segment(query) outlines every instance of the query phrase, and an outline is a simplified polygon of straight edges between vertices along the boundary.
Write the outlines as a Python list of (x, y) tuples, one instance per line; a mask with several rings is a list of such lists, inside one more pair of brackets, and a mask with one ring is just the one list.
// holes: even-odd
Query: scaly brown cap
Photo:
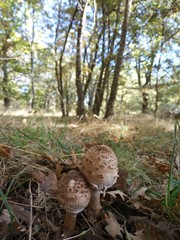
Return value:
[(90, 198), (90, 190), (85, 179), (82, 175), (82, 174), (74, 170), (71, 170), (61, 178), (58, 186), (57, 197), (60, 204), (66, 211), (79, 214), (78, 213), (84, 210), (87, 206), (89, 202)]
[(101, 189), (106, 189), (110, 187), (116, 182), (118, 175), (117, 159), (114, 153), (108, 146), (104, 145), (97, 145), (88, 149), (82, 162), (82, 166), (81, 170), (83, 174), (86, 178), (90, 184), (94, 186), (94, 188)]

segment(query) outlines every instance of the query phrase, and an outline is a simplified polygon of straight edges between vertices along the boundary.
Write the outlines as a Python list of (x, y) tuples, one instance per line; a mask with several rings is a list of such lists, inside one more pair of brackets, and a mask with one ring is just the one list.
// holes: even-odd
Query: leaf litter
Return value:
[[(129, 176), (130, 172), (125, 169), (119, 168), (120, 176), (114, 186), (106, 192), (105, 198), (102, 196), (101, 200), (103, 208), (101, 213), (93, 225), (89, 220), (86, 211), (78, 216), (76, 229), (73, 236), (67, 237), (62, 235), (63, 222), (65, 211), (59, 205), (56, 197), (57, 185), (64, 173), (72, 169), (78, 169), (81, 163), (80, 159), (88, 148), (94, 145), (102, 143), (115, 147), (119, 145), (119, 138), (114, 130), (110, 129), (107, 130), (107, 123), (100, 124), (96, 123), (89, 128), (82, 123), (76, 124), (76, 128), (71, 128), (71, 141), (75, 141), (82, 149), (82, 153), (77, 152), (76, 147), (70, 147), (69, 153), (60, 153), (60, 158), (67, 158), (67, 165), (64, 166), (55, 156), (46, 152), (40, 153), (27, 149), (21, 149), (17, 147), (13, 147), (5, 142), (0, 145), (0, 183), (2, 193), (0, 199), (0, 239), (7, 240), (18, 240), (35, 239), (39, 240), (50, 239), (54, 240), (65, 239), (111, 239), (134, 240), (144, 240), (148, 239), (157, 240), (176, 240), (180, 239), (180, 228), (178, 220), (180, 216), (180, 190), (177, 183), (176, 190), (172, 185), (170, 193), (175, 195), (175, 200), (172, 206), (171, 210), (174, 215), (176, 220), (170, 218), (165, 211), (164, 197), (166, 193), (167, 179), (171, 164), (167, 161), (165, 153), (160, 154), (160, 156), (148, 152), (147, 146), (137, 150), (141, 160), (141, 166), (145, 166), (148, 170), (149, 177), (158, 179), (157, 195), (152, 191), (150, 185), (142, 183), (141, 178), (132, 180)], [(137, 129), (132, 131), (132, 135), (128, 131), (123, 137), (125, 146), (135, 147)], [(174, 166), (177, 179), (179, 176), (179, 156), (177, 153)], [(12, 179), (25, 168), (25, 170), (12, 183)], [(13, 216), (13, 221), (10, 216), (10, 212)], [(8, 195), (6, 196), (7, 189), (9, 191)], [(10, 206), (8, 210), (6, 206)]]

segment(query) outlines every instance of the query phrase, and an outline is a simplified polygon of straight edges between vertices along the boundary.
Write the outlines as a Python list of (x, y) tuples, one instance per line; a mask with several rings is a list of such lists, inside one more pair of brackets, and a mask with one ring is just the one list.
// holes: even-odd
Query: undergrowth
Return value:
[[(96, 143), (101, 144), (106, 144), (113, 149), (119, 162), (119, 166), (128, 171), (128, 177), (127, 181), (133, 192), (142, 186), (146, 186), (158, 192), (160, 183), (169, 175), (166, 194), (164, 198), (159, 194), (162, 198), (162, 202), (166, 208), (166, 212), (172, 216), (172, 209), (176, 203), (178, 197), (180, 193), (179, 184), (179, 180), (175, 179), (173, 175), (173, 170), (175, 158), (177, 154), (179, 141), (179, 125), (176, 123), (175, 133), (173, 129), (174, 122), (154, 119), (153, 117), (135, 116), (122, 116), (116, 119), (105, 121), (97, 119), (87, 122), (68, 119), (64, 121), (57, 118), (47, 118), (43, 117), (29, 118), (18, 118), (17, 123), (13, 117), (13, 124), (10, 124), (10, 120), (6, 117), (6, 121), (4, 121), (2, 116), (0, 120), (1, 124), (0, 135), (0, 143), (39, 154), (47, 153), (60, 158), (66, 161), (66, 158), (74, 158), (74, 154), (79, 159), (83, 158), (86, 144)], [(161, 159), (166, 162), (170, 163), (170, 172), (163, 174), (157, 171), (151, 162), (154, 158)], [(1, 196), (5, 204), (6, 197), (0, 192)], [(145, 165), (146, 158), (149, 165)]]

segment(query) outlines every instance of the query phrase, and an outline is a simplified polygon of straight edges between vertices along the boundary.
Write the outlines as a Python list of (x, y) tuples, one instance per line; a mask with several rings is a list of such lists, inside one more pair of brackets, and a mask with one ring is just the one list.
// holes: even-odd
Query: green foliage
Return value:
[[(78, 23), (77, 19), (80, 12), (80, 7), (70, 30), (68, 39), (66, 35), (68, 27), (75, 9), (76, 3), (72, 1), (68, 4), (57, 0), (50, 3), (47, 1), (13, 1), (0, 1), (0, 94), (1, 100), (4, 96), (4, 87), (6, 88), (10, 97), (17, 100), (20, 105), (27, 106), (32, 94), (31, 90), (32, 86), (31, 81), (33, 76), (34, 82), (35, 108), (42, 108), (49, 109), (48, 103), (47, 99), (51, 99), (56, 109), (60, 108), (60, 104), (61, 97), (58, 92), (57, 87), (55, 68), (55, 59), (59, 62), (61, 52), (66, 41), (66, 48), (64, 52), (63, 67), (62, 71), (64, 96), (63, 100), (67, 108), (71, 111), (76, 108), (77, 97), (75, 81), (76, 77), (76, 48)], [(178, 83), (179, 75), (178, 64), (179, 48), (178, 44), (179, 36), (179, 22), (178, 13), (179, 5), (178, 1), (167, 1), (163, 2), (159, 0), (154, 1), (144, 0), (142, 1), (133, 2), (132, 13), (128, 30), (127, 41), (124, 58), (124, 67), (119, 80), (119, 87), (116, 105), (116, 112), (121, 112), (125, 110), (130, 111), (140, 112), (142, 108), (142, 93), (145, 84), (149, 94), (148, 107), (150, 111), (154, 111), (155, 102), (161, 110), (165, 104), (178, 104), (179, 98)], [(105, 95), (102, 105), (102, 112), (103, 114), (109, 95), (115, 67), (117, 51), (120, 41), (123, 13), (125, 5), (125, 1), (107, 1), (98, 0), (96, 9), (93, 1), (89, 1), (89, 5), (84, 24), (82, 43), (82, 84), (84, 88), (90, 74), (92, 75), (87, 93), (92, 93), (86, 95), (84, 101), (88, 102), (91, 97), (94, 102), (94, 95), (99, 77), (103, 66), (101, 63), (110, 61), (110, 65), (108, 75), (108, 83), (104, 86), (105, 90)], [(3, 66), (5, 59), (7, 60), (6, 70), (8, 74), (6, 85), (3, 81), (4, 73)], [(112, 43), (114, 32), (117, 32), (113, 53), (110, 53), (110, 47)], [(31, 70), (31, 50), (33, 50), (33, 67), (34, 71), (32, 77)], [(32, 24), (34, 24), (34, 36), (33, 49), (32, 49)], [(91, 70), (93, 59), (96, 54), (95, 69)], [(107, 39), (104, 43), (104, 54), (100, 53), (103, 47), (103, 38)], [(26, 93), (22, 91), (22, 86), (27, 89)], [(146, 82), (149, 73), (150, 81)], [(117, 12), (119, 3), (121, 9)], [(115, 23), (117, 16), (119, 23)], [(140, 78), (138, 80), (138, 70)], [(103, 5), (106, 6), (103, 10)], [(156, 83), (158, 86), (156, 90)], [(158, 92), (158, 98), (156, 98)]]

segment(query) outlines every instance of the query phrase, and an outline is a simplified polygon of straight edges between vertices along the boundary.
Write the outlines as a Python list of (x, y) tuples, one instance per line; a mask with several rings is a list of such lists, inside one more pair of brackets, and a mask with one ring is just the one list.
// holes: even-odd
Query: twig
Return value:
[(88, 225), (93, 234), (94, 236), (95, 234), (95, 233), (93, 229), (88, 221), (85, 216), (81, 213), (82, 216)]
[(0, 114), (0, 117), (4, 115), (4, 114), (7, 110), (7, 108), (3, 109), (5, 110)]
[(33, 208), (33, 201), (31, 187), (31, 179), (29, 183), (29, 187), (30, 201), (30, 217), (29, 232), (29, 240), (33, 239), (32, 238), (32, 220), (33, 212), (32, 214)]

